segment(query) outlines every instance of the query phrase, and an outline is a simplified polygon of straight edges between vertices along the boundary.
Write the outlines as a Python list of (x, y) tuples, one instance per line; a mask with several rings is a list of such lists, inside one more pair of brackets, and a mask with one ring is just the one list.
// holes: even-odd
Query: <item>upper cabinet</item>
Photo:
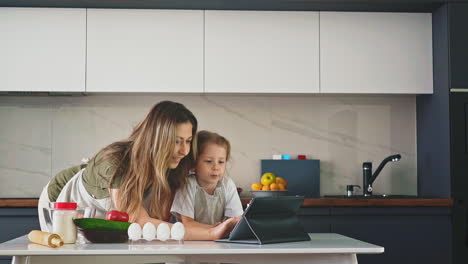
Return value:
[(449, 41), (450, 49), (449, 47), (450, 55), (450, 87), (457, 89), (468, 89), (468, 35), (466, 27), (468, 24), (468, 3), (455, 3), (449, 5)]
[(87, 40), (87, 92), (203, 92), (203, 10), (139, 10), (109, 9), (88, 9)]
[[(432, 19), (429, 13), (316, 12), (304, 11), (247, 11), (120, 9), (0, 8), (0, 91), (123, 92), (207, 93), (337, 93), (404, 94), (433, 93), (432, 60)], [(468, 57), (465, 47), (468, 42), (463, 26), (468, 10), (467, 3), (450, 7), (450, 20), (452, 87), (459, 88), (468, 87), (465, 63)]]
[(85, 63), (86, 41), (86, 9), (38, 8), (0, 8), (0, 91), (41, 91), (64, 92), (85, 92)]
[(319, 19), (318, 12), (241, 11), (205, 11), (205, 92), (212, 93), (319, 93)]
[(424, 94), (433, 92), (432, 55), (432, 15), (428, 13), (368, 13), (346, 12), (320, 12), (320, 59), (321, 93), (377, 93)]

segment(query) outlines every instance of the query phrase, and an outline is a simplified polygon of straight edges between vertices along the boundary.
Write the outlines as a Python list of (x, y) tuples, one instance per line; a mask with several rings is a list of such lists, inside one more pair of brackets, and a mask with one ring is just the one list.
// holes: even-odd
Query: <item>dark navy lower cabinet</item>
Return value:
[(299, 219), (303, 225), (305, 231), (309, 233), (331, 233), (331, 223), (330, 208), (326, 207), (327, 208), (301, 208), (298, 213)]
[[(38, 218), (37, 208), (0, 208), (0, 243), (2, 243), (20, 236), (27, 234), (32, 230), (39, 230), (40, 228)], [(11, 264), (11, 257), (0, 256), (0, 264)]]
[(385, 253), (381, 254), (363, 255), (358, 255), (358, 263), (363, 264), (377, 263), (382, 264), (393, 263), (405, 264), (422, 263), (429, 264), (452, 263), (452, 259), (451, 252), (452, 248), (451, 239), (451, 215), (450, 208), (331, 208), (332, 217), (331, 228), (331, 232), (349, 236), (363, 241), (382, 246), (385, 248)]

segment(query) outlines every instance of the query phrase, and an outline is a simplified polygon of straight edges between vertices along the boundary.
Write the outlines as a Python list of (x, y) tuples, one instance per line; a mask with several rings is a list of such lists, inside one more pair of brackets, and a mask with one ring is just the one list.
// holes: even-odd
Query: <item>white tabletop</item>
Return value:
[(67, 244), (58, 248), (51, 248), (31, 243), (25, 236), (0, 244), (0, 256), (55, 256), (78, 255), (92, 255), (96, 256), (115, 255), (179, 255), (240, 254), (244, 255), (249, 254), (353, 254), (376, 254), (385, 252), (383, 247), (371, 244), (347, 237), (342, 235), (330, 233), (310, 233), (311, 241), (282, 243), (262, 245), (257, 245), (226, 243), (222, 243), (210, 241), (187, 241), (183, 244), (179, 244), (175, 241), (167, 242), (156, 241), (146, 242), (126, 243), (104, 244)]

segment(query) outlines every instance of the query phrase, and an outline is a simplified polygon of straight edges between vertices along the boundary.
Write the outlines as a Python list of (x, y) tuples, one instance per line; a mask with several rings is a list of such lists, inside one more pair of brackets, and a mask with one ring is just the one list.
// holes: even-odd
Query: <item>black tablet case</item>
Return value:
[(215, 240), (218, 242), (237, 243), (260, 244), (278, 243), (300, 241), (309, 241), (310, 237), (304, 230), (297, 216), (297, 212), (304, 199), (303, 196), (282, 196), (278, 197), (264, 197), (254, 198), (244, 213), (241, 219), (234, 228), (228, 239)]

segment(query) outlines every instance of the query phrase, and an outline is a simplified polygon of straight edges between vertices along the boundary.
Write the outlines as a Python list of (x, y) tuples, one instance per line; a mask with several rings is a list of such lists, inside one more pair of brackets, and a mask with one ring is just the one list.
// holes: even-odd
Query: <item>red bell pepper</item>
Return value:
[(127, 213), (118, 211), (116, 210), (111, 210), (113, 211), (109, 211), (106, 215), (106, 220), (118, 221), (123, 222), (128, 222), (129, 220), (129, 216)]

